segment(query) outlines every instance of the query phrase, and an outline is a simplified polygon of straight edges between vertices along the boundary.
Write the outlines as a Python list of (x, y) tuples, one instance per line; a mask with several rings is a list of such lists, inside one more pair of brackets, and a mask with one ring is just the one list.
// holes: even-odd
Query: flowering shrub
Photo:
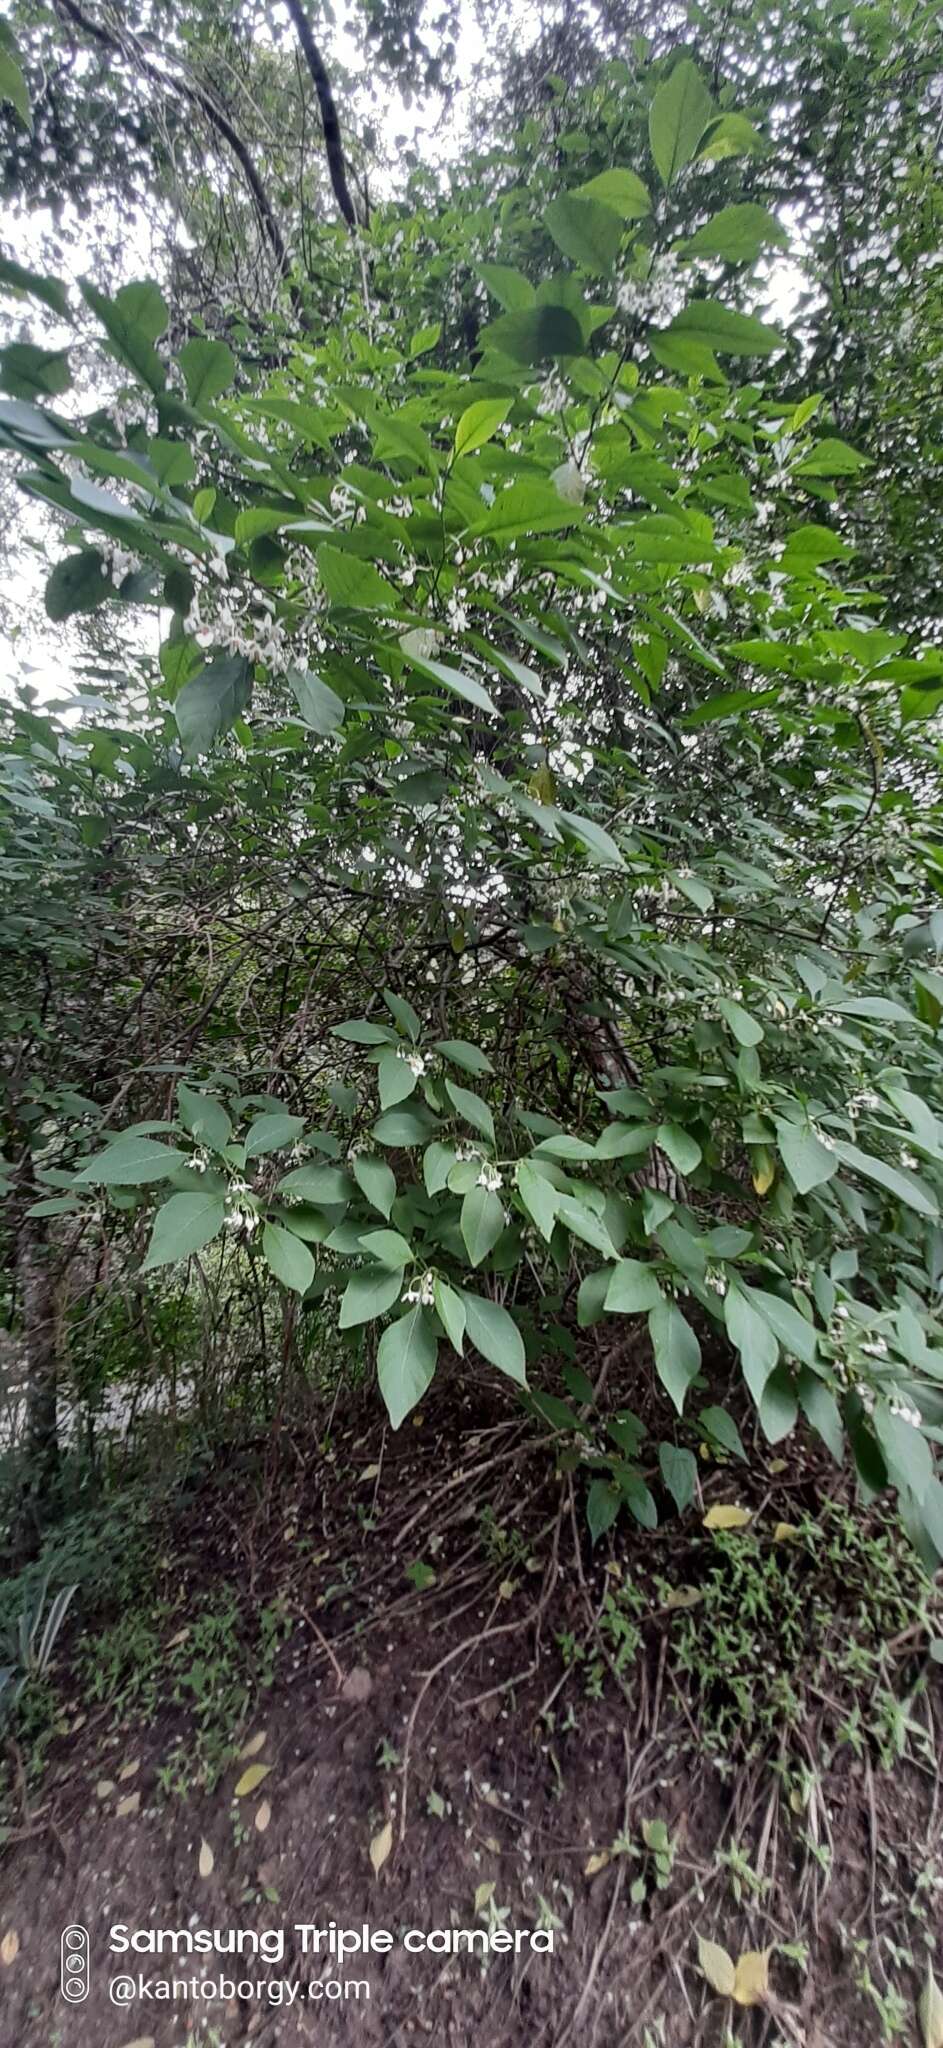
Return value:
[[(701, 1336), (711, 1329), (736, 1352), (764, 1437), (777, 1444), (803, 1423), (841, 1460), (849, 1443), (865, 1492), (892, 1484), (924, 1554), (943, 1557), (943, 1496), (933, 1457), (943, 1419), (936, 1300), (943, 1265), (939, 1029), (943, 1011), (939, 781), (929, 722), (943, 699), (941, 651), (911, 646), (856, 576), (839, 499), (869, 464), (805, 398), (763, 381), (790, 343), (744, 306), (786, 231), (757, 204), (724, 205), (671, 247), (670, 200), (679, 179), (709, 179), (725, 115), (685, 58), (653, 93), (648, 174), (616, 162), (552, 196), (526, 142), (465, 166), (464, 197), (391, 205), (351, 242), (324, 231), (335, 294), (305, 330), (276, 313), (265, 375), (218, 338), (194, 336), (171, 362), (160, 347), (168, 312), (154, 284), (86, 296), (137, 399), (88, 423), (21, 399), (0, 402), (0, 430), (28, 491), (65, 515), (71, 547), (47, 587), (50, 615), (149, 607), (164, 629), (156, 673), (143, 652), (130, 680), (148, 691), (146, 749), (130, 722), (101, 770), (116, 782), (160, 774), (177, 822), (174, 855), (196, 890), (196, 846), (211, 848), (228, 960), (234, 925), (284, 923), (297, 1028), (279, 1023), (284, 1092), (269, 1091), (267, 1046), (247, 1049), (237, 1005), (187, 1054), (172, 1116), (128, 1126), (60, 1115), (34, 1152), (38, 1214), (83, 1213), (93, 1188), (132, 1212), (161, 1191), (142, 1273), (195, 1257), (224, 1232), (308, 1305), (335, 1297), (342, 1330), (378, 1329), (378, 1383), (395, 1427), (423, 1396), (446, 1348), (479, 1355), (522, 1387), (555, 1429), (579, 1431), (578, 1410), (539, 1391), (540, 1365), (574, 1298), (580, 1326), (627, 1317), (648, 1345), (669, 1428), (703, 1384)], [(594, 1528), (625, 1506), (646, 1526), (657, 1511), (637, 1455), (644, 1425), (624, 1411), (592, 1451)], [(362, 985), (361, 1015), (340, 1020), (326, 975), (312, 990), (298, 963), (336, 914)], [(18, 790), (93, 816), (99, 785), (58, 779), (16, 739)], [(666, 1436), (660, 1469), (679, 1508), (692, 1497), (690, 1454)], [(700, 1428), (740, 1455), (733, 1418), (707, 1407)], [(718, 154), (764, 146), (741, 116)], [(592, 1390), (571, 1360), (568, 1391), (581, 1407)], [(166, 915), (186, 914), (175, 880)]]

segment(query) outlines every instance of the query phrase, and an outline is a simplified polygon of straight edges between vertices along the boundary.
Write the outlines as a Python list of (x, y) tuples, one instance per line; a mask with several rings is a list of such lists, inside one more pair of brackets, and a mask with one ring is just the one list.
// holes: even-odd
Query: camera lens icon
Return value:
[(76, 1923), (64, 1930), (61, 1939), (60, 1991), (62, 1996), (72, 2004), (79, 2003), (89, 1995), (89, 1937), (87, 1929)]

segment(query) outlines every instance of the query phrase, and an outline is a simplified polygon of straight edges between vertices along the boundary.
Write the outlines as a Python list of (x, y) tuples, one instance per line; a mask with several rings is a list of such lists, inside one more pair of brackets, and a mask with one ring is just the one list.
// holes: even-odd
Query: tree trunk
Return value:
[(16, 1279), (26, 1395), (25, 1423), (20, 1449), (20, 1481), (12, 1528), (13, 1550), (21, 1560), (35, 1552), (54, 1492), (59, 1471), (57, 1337), (58, 1314), (51, 1248), (43, 1220), (24, 1216), (19, 1221), (16, 1243)]

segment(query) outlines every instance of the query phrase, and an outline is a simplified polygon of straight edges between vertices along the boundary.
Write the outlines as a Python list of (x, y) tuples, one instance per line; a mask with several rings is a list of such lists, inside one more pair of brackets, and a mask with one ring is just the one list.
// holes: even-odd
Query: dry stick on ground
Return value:
[[(617, 1867), (609, 1907), (604, 1925), (596, 1944), (583, 1987), (571, 2017), (555, 2039), (553, 2048), (564, 2048), (581, 2022), (590, 1998), (603, 1956), (606, 1949), (625, 1879), (626, 1859), (620, 1856)], [(632, 1772), (628, 1733), (624, 1730), (623, 1735), (626, 1769), (622, 1833), (627, 1838), (629, 1827)]]

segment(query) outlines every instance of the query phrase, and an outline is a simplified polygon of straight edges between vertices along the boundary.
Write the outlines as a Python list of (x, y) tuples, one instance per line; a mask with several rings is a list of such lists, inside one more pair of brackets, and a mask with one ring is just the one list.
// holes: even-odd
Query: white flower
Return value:
[(431, 1269), (424, 1274), (410, 1281), (402, 1296), (403, 1301), (422, 1306), (431, 1306), (434, 1302), (435, 1274)]
[(497, 1192), (503, 1185), (503, 1177), (499, 1170), (489, 1162), (483, 1161), (478, 1177), (477, 1185), (484, 1188), (490, 1192)]
[(900, 1159), (901, 1165), (907, 1169), (914, 1171), (918, 1170), (919, 1166), (919, 1160), (908, 1148), (902, 1147), (900, 1155)]
[(190, 1163), (193, 1170), (199, 1173), (205, 1172), (209, 1165), (209, 1153), (204, 1147), (198, 1147), (191, 1156)]
[(402, 1046), (396, 1048), (398, 1058), (404, 1061), (411, 1071), (417, 1078), (422, 1076), (426, 1071), (427, 1061), (421, 1053), (409, 1050)]

